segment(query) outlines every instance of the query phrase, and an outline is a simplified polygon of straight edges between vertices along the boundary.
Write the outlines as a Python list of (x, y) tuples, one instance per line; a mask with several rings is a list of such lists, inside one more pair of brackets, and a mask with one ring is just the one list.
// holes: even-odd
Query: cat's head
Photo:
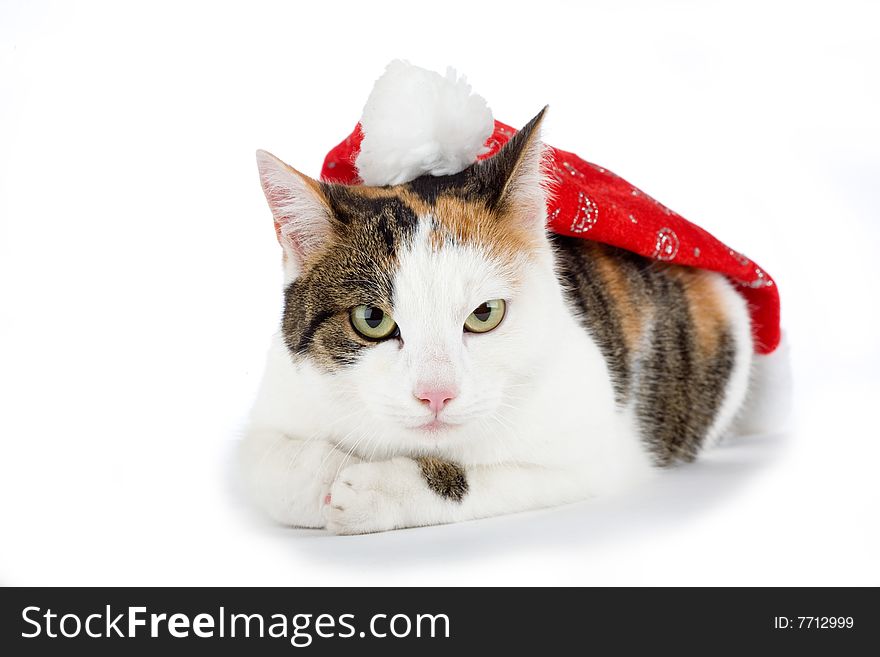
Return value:
[(378, 187), (324, 184), (304, 176), (265, 152), (258, 153), (260, 176), (284, 253), (287, 282), (282, 332), (293, 361), (321, 372), (322, 385), (339, 400), (339, 416), (351, 414), (351, 421), (339, 423), (344, 432), (355, 431), (397, 448), (424, 449), (442, 442), (477, 439), (482, 433), (504, 431), (506, 418), (524, 394), (523, 383), (540, 363), (547, 319), (544, 307), (552, 295), (553, 275), (552, 255), (546, 235), (546, 202), (539, 132), (543, 110), (508, 142), (496, 155), (449, 176), (425, 176), (401, 185)]

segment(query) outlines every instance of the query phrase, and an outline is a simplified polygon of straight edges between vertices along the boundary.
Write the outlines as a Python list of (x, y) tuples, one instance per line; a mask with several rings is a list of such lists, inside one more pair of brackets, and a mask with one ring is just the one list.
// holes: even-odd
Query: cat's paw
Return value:
[(390, 461), (357, 464), (347, 467), (341, 472), (332, 486), (325, 507), (326, 529), (334, 534), (360, 534), (378, 532), (410, 526), (406, 512), (408, 499), (411, 499), (414, 487), (419, 483), (418, 467), (412, 459), (396, 458)]
[(337, 474), (349, 464), (360, 462), (356, 458), (346, 454), (325, 441), (303, 441), (280, 437), (270, 443), (270, 447), (255, 451), (253, 455), (247, 455), (245, 476), (253, 499), (265, 510), (272, 519), (283, 525), (308, 528), (321, 528), (325, 526), (324, 503)]

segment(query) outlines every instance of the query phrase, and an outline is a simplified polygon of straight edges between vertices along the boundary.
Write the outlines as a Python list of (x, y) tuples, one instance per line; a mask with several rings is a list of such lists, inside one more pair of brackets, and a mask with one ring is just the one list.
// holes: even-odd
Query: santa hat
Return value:
[[(472, 92), (465, 79), (449, 68), (445, 76), (399, 61), (393, 61), (374, 86), (355, 131), (326, 155), (321, 174), (322, 181), (349, 184), (388, 185), (404, 183), (423, 175), (445, 175), (457, 173), (474, 162), (494, 156), (517, 131), (494, 118), (484, 99)], [(608, 170), (561, 149), (548, 147), (546, 174), (554, 178), (548, 205), (548, 228), (556, 233), (587, 239), (619, 247), (652, 259), (726, 274), (749, 304), (756, 352), (766, 354), (773, 352), (781, 341), (779, 292), (772, 278), (755, 263)]]

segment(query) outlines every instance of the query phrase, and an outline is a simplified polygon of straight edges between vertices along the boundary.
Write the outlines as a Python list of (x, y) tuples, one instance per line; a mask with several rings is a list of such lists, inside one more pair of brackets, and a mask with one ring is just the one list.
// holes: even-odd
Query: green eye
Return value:
[(357, 333), (370, 340), (381, 340), (398, 335), (397, 325), (392, 317), (381, 309), (373, 306), (360, 305), (351, 309), (350, 314), (351, 323)]
[(477, 333), (484, 333), (495, 329), (501, 322), (505, 314), (506, 305), (504, 300), (500, 299), (494, 299), (486, 302), (482, 304), (472, 312), (466, 320), (464, 326), (466, 331)]

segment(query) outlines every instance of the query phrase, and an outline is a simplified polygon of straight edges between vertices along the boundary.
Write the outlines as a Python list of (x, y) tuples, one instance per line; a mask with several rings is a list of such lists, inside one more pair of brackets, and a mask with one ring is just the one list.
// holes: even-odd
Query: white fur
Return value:
[[(651, 460), (629, 418), (615, 408), (611, 381), (603, 357), (568, 307), (548, 256), (502, 264), (473, 247), (449, 247), (435, 253), (428, 240), (427, 216), (411, 248), (402, 254), (395, 280), (395, 317), (405, 341), (389, 341), (370, 348), (357, 365), (328, 377), (306, 362), (293, 363), (279, 336), (275, 338), (244, 450), (245, 476), (256, 498), (275, 519), (286, 524), (316, 526), (321, 499), (329, 493), (333, 503), (324, 507), (326, 527), (338, 533), (357, 533), (469, 519), (565, 503), (625, 488), (651, 474)], [(461, 503), (445, 500), (427, 488), (411, 456), (433, 455), (465, 465), (469, 491)], [(413, 397), (413, 386), (423, 378), (456, 383), (461, 393), (446, 409), (444, 419), (458, 426), (432, 435), (413, 427), (429, 419), (425, 408)], [(487, 334), (464, 334), (460, 327), (471, 310), (488, 298), (508, 298), (508, 312), (500, 327)]]
[(450, 67), (445, 76), (396, 59), (388, 65), (384, 74), (377, 80), (365, 106), (361, 120), (364, 137), (356, 163), (361, 180), (368, 185), (400, 184), (426, 174), (438, 176), (457, 173), (473, 163), (493, 130), (494, 124), (492, 114), (483, 98), (471, 92), (471, 86)]
[(728, 324), (734, 344), (734, 363), (727, 383), (723, 402), (718, 410), (715, 418), (704, 439), (703, 448), (708, 448), (718, 443), (729, 431), (735, 418), (740, 411), (749, 385), (749, 377), (754, 357), (750, 318), (747, 304), (743, 296), (734, 289), (734, 284), (721, 274), (711, 274), (716, 290), (716, 294), (722, 305), (724, 316), (728, 318)]
[(734, 423), (734, 432), (740, 435), (748, 435), (787, 430), (791, 421), (792, 391), (793, 385), (790, 358), (790, 345), (787, 337), (784, 333), (781, 343), (770, 355), (755, 355), (748, 382), (748, 389), (744, 403)]

